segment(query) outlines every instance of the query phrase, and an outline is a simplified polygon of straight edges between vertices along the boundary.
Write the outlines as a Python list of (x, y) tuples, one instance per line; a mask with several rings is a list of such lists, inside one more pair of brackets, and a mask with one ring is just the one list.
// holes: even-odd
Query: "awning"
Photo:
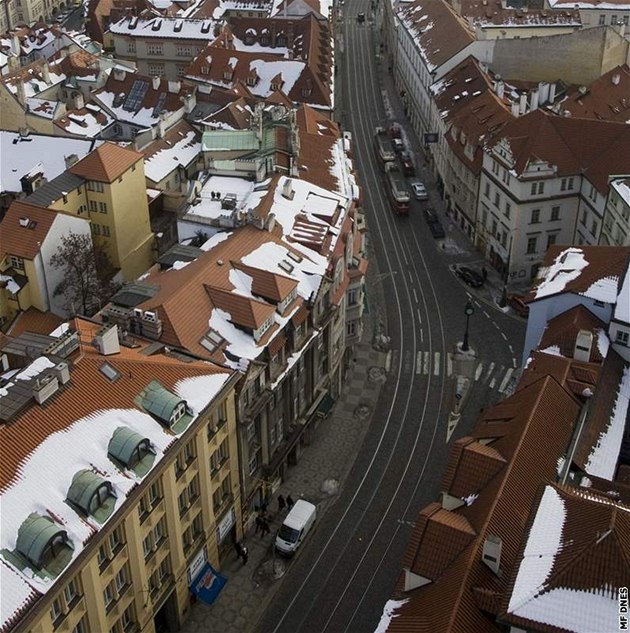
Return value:
[(320, 403), (317, 409), (318, 416), (325, 417), (330, 413), (335, 401), (329, 393), (325, 395), (325, 396)]
[(191, 591), (195, 594), (198, 599), (209, 605), (213, 603), (228, 580), (217, 573), (209, 563), (207, 563), (193, 581), (190, 587)]

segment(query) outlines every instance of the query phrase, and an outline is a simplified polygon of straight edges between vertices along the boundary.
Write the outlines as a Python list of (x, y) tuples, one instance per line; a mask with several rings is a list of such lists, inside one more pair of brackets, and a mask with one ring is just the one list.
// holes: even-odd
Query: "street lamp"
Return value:
[(462, 351), (467, 352), (469, 349), (468, 341), (469, 337), (469, 321), (470, 317), (474, 312), (474, 310), (472, 302), (469, 297), (465, 307), (464, 312), (466, 316), (466, 327), (462, 347)]

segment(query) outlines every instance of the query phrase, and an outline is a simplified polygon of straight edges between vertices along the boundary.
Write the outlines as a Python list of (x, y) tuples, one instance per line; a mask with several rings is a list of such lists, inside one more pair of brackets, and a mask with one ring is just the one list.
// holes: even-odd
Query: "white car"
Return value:
[(424, 184), (420, 181), (416, 181), (411, 183), (413, 193), (416, 200), (428, 200), (428, 193)]

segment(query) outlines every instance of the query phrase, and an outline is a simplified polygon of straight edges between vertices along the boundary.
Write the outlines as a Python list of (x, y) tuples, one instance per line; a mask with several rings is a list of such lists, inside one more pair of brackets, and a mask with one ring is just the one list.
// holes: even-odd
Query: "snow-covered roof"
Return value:
[(614, 479), (624, 434), (625, 425), (628, 418), (628, 414), (630, 398), (630, 366), (625, 366), (617, 390), (613, 397), (614, 401), (609, 422), (596, 441), (588, 458), (585, 469), (588, 474), (612, 481)]
[[(166, 357), (147, 359), (127, 350), (115, 358), (99, 356), (95, 350), (90, 349), (73, 370), (73, 383), (48, 404), (47, 410), (51, 416), (50, 424), (41, 419), (39, 406), (35, 403), (12, 422), (12, 429), (3, 433), (4, 448), (11, 460), (18, 460), (18, 468), (9, 475), (2, 473), (5, 482), (0, 493), (2, 512), (2, 530), (0, 534), (0, 549), (15, 550), (19, 528), (28, 516), (35, 513), (52, 518), (59, 527), (67, 532), (72, 551), (71, 560), (76, 559), (92, 536), (111, 520), (112, 515), (101, 524), (91, 516), (81, 516), (65, 501), (74, 475), (81, 470), (95, 471), (113, 486), (115, 512), (142, 478), (142, 474), (116, 465), (108, 455), (108, 448), (115, 431), (122, 426), (149, 440), (155, 452), (155, 459), (151, 468), (163, 458), (166, 450), (187, 427), (166, 429), (154, 418), (129, 399), (128, 389), (133, 392), (136, 383), (146, 385), (154, 373), (157, 379), (162, 375), (172, 382), (172, 392), (185, 400), (194, 419), (214, 400), (232, 374), (208, 363), (185, 364)], [(28, 565), (20, 571), (9, 557), (2, 555), (2, 590), (0, 628), (11, 621), (35, 592), (46, 593), (57, 581), (39, 574)], [(43, 440), (27, 440), (36, 444), (27, 448), (17, 444), (22, 416), (31, 421), (37, 417), (38, 426), (49, 424), (43, 431)], [(134, 371), (125, 372), (126, 386), (117, 387), (118, 381), (110, 381), (98, 369), (106, 363), (114, 366), (118, 363), (134, 363)], [(41, 356), (24, 370), (11, 377), (11, 382), (32, 378), (56, 364)], [(102, 381), (101, 403), (111, 402), (111, 408), (88, 402), (85, 391), (96, 381)], [(75, 418), (75, 410), (90, 411)], [(115, 404), (124, 402), (128, 404), (117, 409)], [(8, 386), (0, 394), (0, 400), (6, 393)], [(141, 368), (148, 363), (151, 368)]]
[(584, 256), (583, 252), (579, 247), (568, 248), (559, 255), (550, 267), (539, 271), (539, 276), (543, 279), (538, 285), (535, 291), (535, 296), (537, 299), (562, 292), (570, 281), (578, 278), (582, 270), (588, 266), (588, 262)]
[(182, 135), (179, 141), (154, 153), (145, 159), (145, 176), (155, 183), (159, 182), (179, 166), (186, 167), (201, 153), (201, 142), (197, 140), (197, 136), (194, 131), (189, 131), (186, 135)]
[(615, 305), (614, 314), (614, 319), (618, 322), (630, 324), (630, 266), (627, 270)]
[[(221, 201), (227, 194), (235, 194), (237, 208), (251, 207), (251, 202), (257, 205), (265, 190), (254, 193), (255, 184), (251, 181), (244, 178), (221, 176), (213, 175), (206, 179), (199, 194), (199, 201), (189, 206), (186, 211), (186, 215), (213, 220), (217, 220), (221, 217), (232, 213), (221, 208)], [(213, 198), (211, 194), (219, 192), (220, 196)], [(201, 174), (202, 182), (205, 176)]]
[(388, 600), (385, 605), (380, 620), (374, 633), (387, 633), (391, 620), (397, 616), (396, 611), (409, 600)]
[(31, 134), (26, 137), (21, 137), (19, 133), (0, 130), (0, 155), (4, 157), (11, 156), (11, 160), (0, 160), (0, 191), (17, 192), (22, 190), (20, 179), (37, 167), (50, 182), (66, 170), (66, 166), (64, 158), (73, 154), (80, 159), (87, 155), (90, 151), (100, 145), (103, 141), (98, 141)]
[(141, 18), (128, 16), (109, 26), (109, 31), (114, 35), (123, 35), (145, 39), (149, 38), (191, 40), (209, 41), (213, 37), (215, 21), (211, 19), (195, 19), (175, 17), (161, 17)]

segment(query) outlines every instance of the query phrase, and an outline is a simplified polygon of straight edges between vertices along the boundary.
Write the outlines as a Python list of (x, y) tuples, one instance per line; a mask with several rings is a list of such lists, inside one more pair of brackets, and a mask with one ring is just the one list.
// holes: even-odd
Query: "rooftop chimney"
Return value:
[(617, 85), (620, 83), (620, 79), (621, 79), (620, 73), (616, 73), (612, 76), (611, 80), (613, 84), (613, 85)]
[(105, 326), (97, 331), (93, 344), (101, 355), (110, 355), (120, 353), (120, 346), (118, 336), (118, 328), (116, 324), (110, 324), (112, 325)]
[(162, 79), (158, 76), (154, 76), (152, 79), (152, 86), (154, 90), (158, 90), (160, 86), (161, 80)]
[(42, 378), (38, 378), (33, 388), (33, 396), (37, 403), (41, 405), (49, 398), (59, 390), (59, 382), (57, 376), (50, 374)]
[(44, 62), (41, 66), (41, 73), (43, 81), (48, 85), (52, 84), (51, 83), (49, 68), (48, 62)]
[(26, 93), (25, 89), (24, 80), (20, 77), (16, 79), (16, 84), (17, 100), (22, 106), (26, 106)]
[(77, 162), (78, 162), (78, 155), (76, 154), (68, 154), (70, 155), (64, 156), (64, 158), (66, 169), (68, 169)]

